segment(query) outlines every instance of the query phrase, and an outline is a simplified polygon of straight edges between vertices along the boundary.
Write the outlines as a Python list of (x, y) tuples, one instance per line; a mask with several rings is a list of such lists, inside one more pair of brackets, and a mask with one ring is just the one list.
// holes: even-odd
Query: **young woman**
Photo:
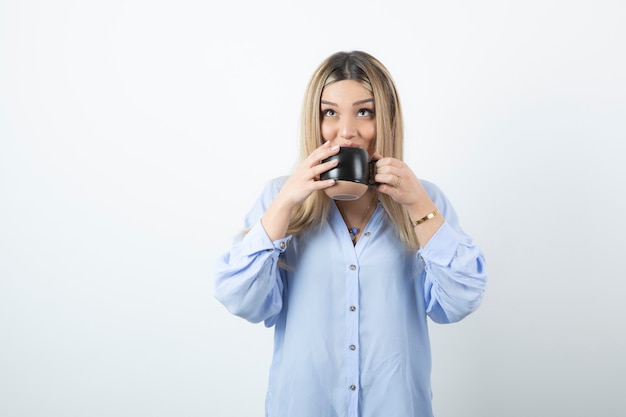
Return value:
[[(267, 327), (274, 327), (274, 350), (266, 401), (267, 417), (329, 417), (432, 416), (431, 391), (431, 352), (426, 317), (437, 323), (457, 322), (480, 307), (487, 281), (483, 252), (460, 227), (456, 212), (441, 190), (433, 183), (419, 179), (403, 159), (403, 122), (399, 98), (390, 73), (375, 57), (360, 51), (335, 53), (322, 62), (313, 75), (306, 91), (302, 114), (300, 163), (291, 175), (270, 180), (245, 219), (245, 232), (236, 237), (230, 250), (218, 260), (215, 296), (232, 313), (254, 323), (263, 321)], [(332, 200), (324, 191), (336, 185), (334, 180), (320, 180), (320, 175), (336, 166), (336, 161), (320, 162), (339, 152), (339, 147), (361, 147), (376, 161), (375, 185), (356, 200)]]

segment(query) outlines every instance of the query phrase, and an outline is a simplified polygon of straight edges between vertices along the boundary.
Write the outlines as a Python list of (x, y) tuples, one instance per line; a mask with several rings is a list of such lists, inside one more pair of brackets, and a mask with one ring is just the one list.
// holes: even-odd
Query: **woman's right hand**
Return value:
[(319, 179), (321, 174), (336, 166), (338, 162), (336, 159), (322, 163), (319, 162), (339, 152), (339, 146), (332, 146), (328, 141), (316, 149), (301, 163), (286, 181), (277, 197), (285, 201), (285, 203), (294, 207), (304, 202), (313, 192), (331, 187), (335, 184), (335, 179), (323, 180)]
[(313, 192), (331, 187), (335, 184), (335, 179), (323, 180), (319, 179), (320, 174), (336, 166), (337, 160), (321, 163), (321, 161), (339, 152), (339, 146), (331, 146), (329, 141), (313, 151), (295, 170), (283, 185), (280, 192), (266, 211), (261, 220), (262, 225), (272, 241), (285, 237), (293, 209), (304, 202)]

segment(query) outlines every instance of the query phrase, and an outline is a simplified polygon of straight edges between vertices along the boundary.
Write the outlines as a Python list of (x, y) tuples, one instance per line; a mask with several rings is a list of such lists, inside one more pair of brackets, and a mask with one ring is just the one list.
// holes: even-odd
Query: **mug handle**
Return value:
[(378, 185), (380, 184), (374, 181), (374, 180), (376, 173), (376, 163), (379, 159), (371, 159), (368, 164), (369, 166), (368, 187), (373, 187)]

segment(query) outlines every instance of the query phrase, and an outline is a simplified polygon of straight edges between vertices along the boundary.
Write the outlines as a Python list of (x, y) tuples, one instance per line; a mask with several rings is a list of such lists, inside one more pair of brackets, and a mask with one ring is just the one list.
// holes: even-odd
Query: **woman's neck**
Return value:
[(344, 201), (336, 201), (338, 209), (341, 214), (354, 243), (355, 244), (360, 237), (364, 227), (365, 227), (376, 208), (377, 202), (377, 195), (376, 191), (372, 189), (367, 191), (363, 196), (356, 200)]

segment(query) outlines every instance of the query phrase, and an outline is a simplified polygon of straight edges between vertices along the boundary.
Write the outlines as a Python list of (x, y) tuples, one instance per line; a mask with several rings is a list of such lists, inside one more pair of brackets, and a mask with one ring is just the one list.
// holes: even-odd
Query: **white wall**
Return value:
[(381, 59), (396, 77), (406, 115), (407, 159), (418, 175), (439, 184), (455, 204), (464, 227), (486, 251), (490, 276), (489, 292), (481, 309), (462, 323), (432, 327), (434, 400), (437, 417), (495, 417), (620, 415), (626, 413), (625, 302), (624, 244), (626, 119), (626, 4), (621, 1), (399, 1), (319, 2), (301, 6), (289, 1), (210, 2), (194, 0), (160, 1), (134, 0), (82, 1), (0, 0), (0, 415), (5, 417), (194, 416), (263, 416), (264, 393), (271, 351), (272, 331), (231, 316), (213, 297), (213, 262), (228, 245), (265, 180), (289, 171), (297, 153), (297, 130), (301, 98), (310, 74), (323, 58), (338, 50), (364, 49)]

